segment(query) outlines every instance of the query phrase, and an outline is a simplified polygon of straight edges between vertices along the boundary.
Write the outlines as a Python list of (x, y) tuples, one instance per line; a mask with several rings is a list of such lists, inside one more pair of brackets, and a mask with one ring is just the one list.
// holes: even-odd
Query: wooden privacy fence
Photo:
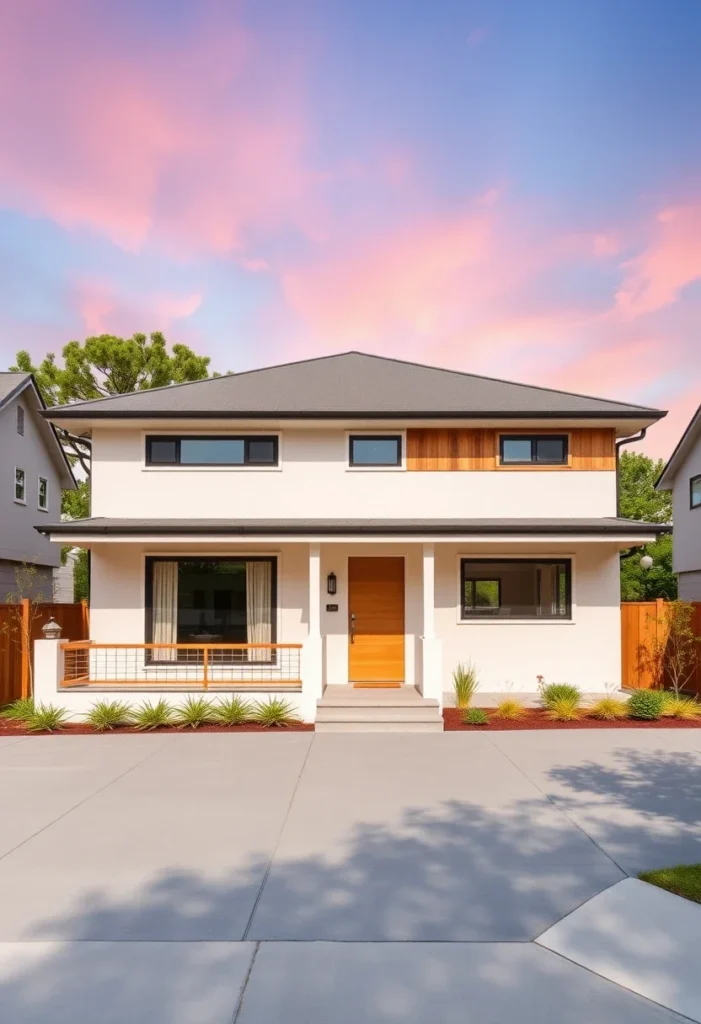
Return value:
[(42, 638), (42, 628), (52, 616), (62, 629), (62, 640), (86, 640), (89, 635), (88, 612), (86, 601), (75, 604), (55, 603), (33, 603), (26, 599), (17, 604), (0, 604), (0, 706), (31, 693), (31, 664), (33, 641)]
[[(621, 605), (622, 681), (622, 688), (627, 689), (648, 689), (654, 685), (649, 659), (654, 642), (663, 638), (666, 629), (665, 618), (665, 609), (668, 603), (661, 599), (647, 602), (626, 602)], [(701, 695), (701, 649), (699, 651), (694, 672), (684, 691)], [(692, 603), (693, 611), (691, 626), (697, 636), (701, 635), (701, 603)]]

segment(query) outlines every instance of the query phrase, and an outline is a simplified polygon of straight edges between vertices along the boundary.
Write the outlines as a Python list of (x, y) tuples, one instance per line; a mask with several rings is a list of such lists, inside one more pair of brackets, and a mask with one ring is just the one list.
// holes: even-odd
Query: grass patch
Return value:
[(285, 700), (278, 698), (271, 698), (266, 701), (262, 701), (253, 705), (251, 721), (267, 728), (274, 727), (285, 727), (299, 721), (292, 708)]
[(552, 720), (565, 722), (578, 720), (582, 714), (580, 693), (577, 691), (573, 694), (563, 693), (557, 696), (551, 698), (547, 706), (546, 715)]
[(95, 703), (85, 716), (85, 722), (98, 732), (106, 731), (130, 724), (130, 710), (127, 704), (117, 701), (106, 701), (102, 700)]
[(67, 713), (65, 709), (51, 705), (39, 704), (25, 721), (27, 728), (31, 731), (46, 731), (50, 732), (62, 729), (64, 724)]
[(131, 723), (138, 729), (146, 731), (171, 725), (173, 721), (173, 708), (162, 698), (154, 704), (149, 701), (144, 702), (132, 711), (130, 717)]
[(701, 904), (701, 863), (689, 865), (680, 865), (642, 873), (638, 877), (642, 880)]
[(629, 713), (627, 700), (608, 695), (600, 698), (595, 701), (586, 709), (588, 715), (599, 720), (612, 721), (627, 718)]
[(173, 716), (173, 720), (174, 724), (181, 728), (189, 728), (196, 729), (201, 725), (210, 723), (213, 719), (213, 709), (211, 703), (202, 697), (197, 697), (189, 696), (186, 700), (183, 705), (175, 709)]
[(239, 726), (251, 722), (253, 713), (252, 705), (237, 695), (234, 695), (214, 705), (212, 709), (212, 714), (213, 720), (222, 725), (231, 726)]
[(462, 716), (462, 722), (468, 725), (485, 726), (489, 724), (489, 720), (485, 711), (480, 708), (467, 708)]
[(522, 718), (526, 712), (526, 708), (522, 701), (514, 697), (507, 696), (501, 699), (498, 703), (495, 710), (495, 717), (507, 720), (516, 720)]
[(32, 697), (27, 698), (19, 698), (3, 708), (0, 712), (0, 717), (10, 721), (25, 722), (35, 713), (35, 703)]
[(636, 690), (631, 695), (628, 701), (628, 711), (630, 717), (643, 720), (657, 720), (662, 716), (665, 700), (665, 695), (663, 691), (657, 690)]
[(465, 709), (469, 707), (472, 699), (477, 688), (478, 682), (477, 672), (473, 663), (469, 661), (458, 665), (453, 672), (453, 686), (455, 697), (456, 707), (460, 709)]

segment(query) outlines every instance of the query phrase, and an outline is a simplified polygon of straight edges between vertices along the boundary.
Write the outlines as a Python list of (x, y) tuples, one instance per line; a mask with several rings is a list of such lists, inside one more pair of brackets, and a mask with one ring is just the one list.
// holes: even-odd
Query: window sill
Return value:
[(27, 504), (26, 500), (14, 498), (14, 500), (13, 498), (14, 503), (24, 506), (28, 505)]
[(506, 625), (517, 625), (522, 626), (526, 625), (549, 626), (554, 627), (571, 626), (575, 624), (574, 618), (560, 619), (530, 618), (500, 618), (496, 617), (480, 619), (481, 618), (473, 618), (465, 619), (459, 616), (456, 623), (463, 626), (478, 625), (487, 625), (492, 627)]
[(274, 466), (252, 466), (242, 465), (220, 466), (216, 465), (210, 466), (159, 466), (141, 465), (142, 472), (153, 472), (157, 473), (172, 472), (176, 473), (199, 472), (278, 472), (282, 471), (282, 465)]
[(355, 473), (360, 472), (404, 472), (406, 469), (405, 465), (395, 466), (385, 466), (379, 465), (375, 466), (371, 465), (365, 466), (353, 466), (347, 465), (345, 468), (347, 472), (351, 472)]
[(42, 512), (47, 513), (49, 512), (49, 509), (44, 507), (38, 506), (37, 505), (37, 510)]

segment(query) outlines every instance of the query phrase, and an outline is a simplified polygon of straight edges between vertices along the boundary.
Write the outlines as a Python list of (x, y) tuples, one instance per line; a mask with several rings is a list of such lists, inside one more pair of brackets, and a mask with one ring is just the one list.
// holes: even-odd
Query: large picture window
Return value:
[(539, 560), (531, 559), (507, 560), (461, 559), (461, 619), (515, 618), (520, 619), (571, 619), (571, 560)]
[[(268, 644), (276, 642), (276, 558), (148, 558), (146, 562), (147, 642), (157, 644)], [(177, 652), (174, 648), (164, 647), (153, 651), (153, 660), (175, 660), (179, 655), (193, 655), (192, 651)], [(251, 651), (248, 660), (271, 661), (271, 655), (268, 650)]]
[(157, 436), (151, 435), (146, 437), (146, 464), (150, 466), (245, 466), (274, 467), (278, 465), (278, 437), (257, 435), (225, 436), (175, 436), (169, 435)]

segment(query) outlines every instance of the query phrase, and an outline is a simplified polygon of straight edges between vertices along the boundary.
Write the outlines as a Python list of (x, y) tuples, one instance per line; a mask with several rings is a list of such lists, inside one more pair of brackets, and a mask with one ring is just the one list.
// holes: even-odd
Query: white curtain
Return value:
[[(177, 561), (155, 561), (153, 565), (153, 589), (152, 600), (153, 644), (161, 643), (168, 644), (177, 642), (178, 567)], [(177, 657), (177, 649), (168, 647), (153, 651), (154, 659), (164, 661), (175, 661)]]
[[(272, 564), (268, 561), (246, 561), (247, 642), (251, 644), (271, 642), (272, 634)], [(267, 649), (248, 650), (248, 661), (269, 661), (271, 652)]]

